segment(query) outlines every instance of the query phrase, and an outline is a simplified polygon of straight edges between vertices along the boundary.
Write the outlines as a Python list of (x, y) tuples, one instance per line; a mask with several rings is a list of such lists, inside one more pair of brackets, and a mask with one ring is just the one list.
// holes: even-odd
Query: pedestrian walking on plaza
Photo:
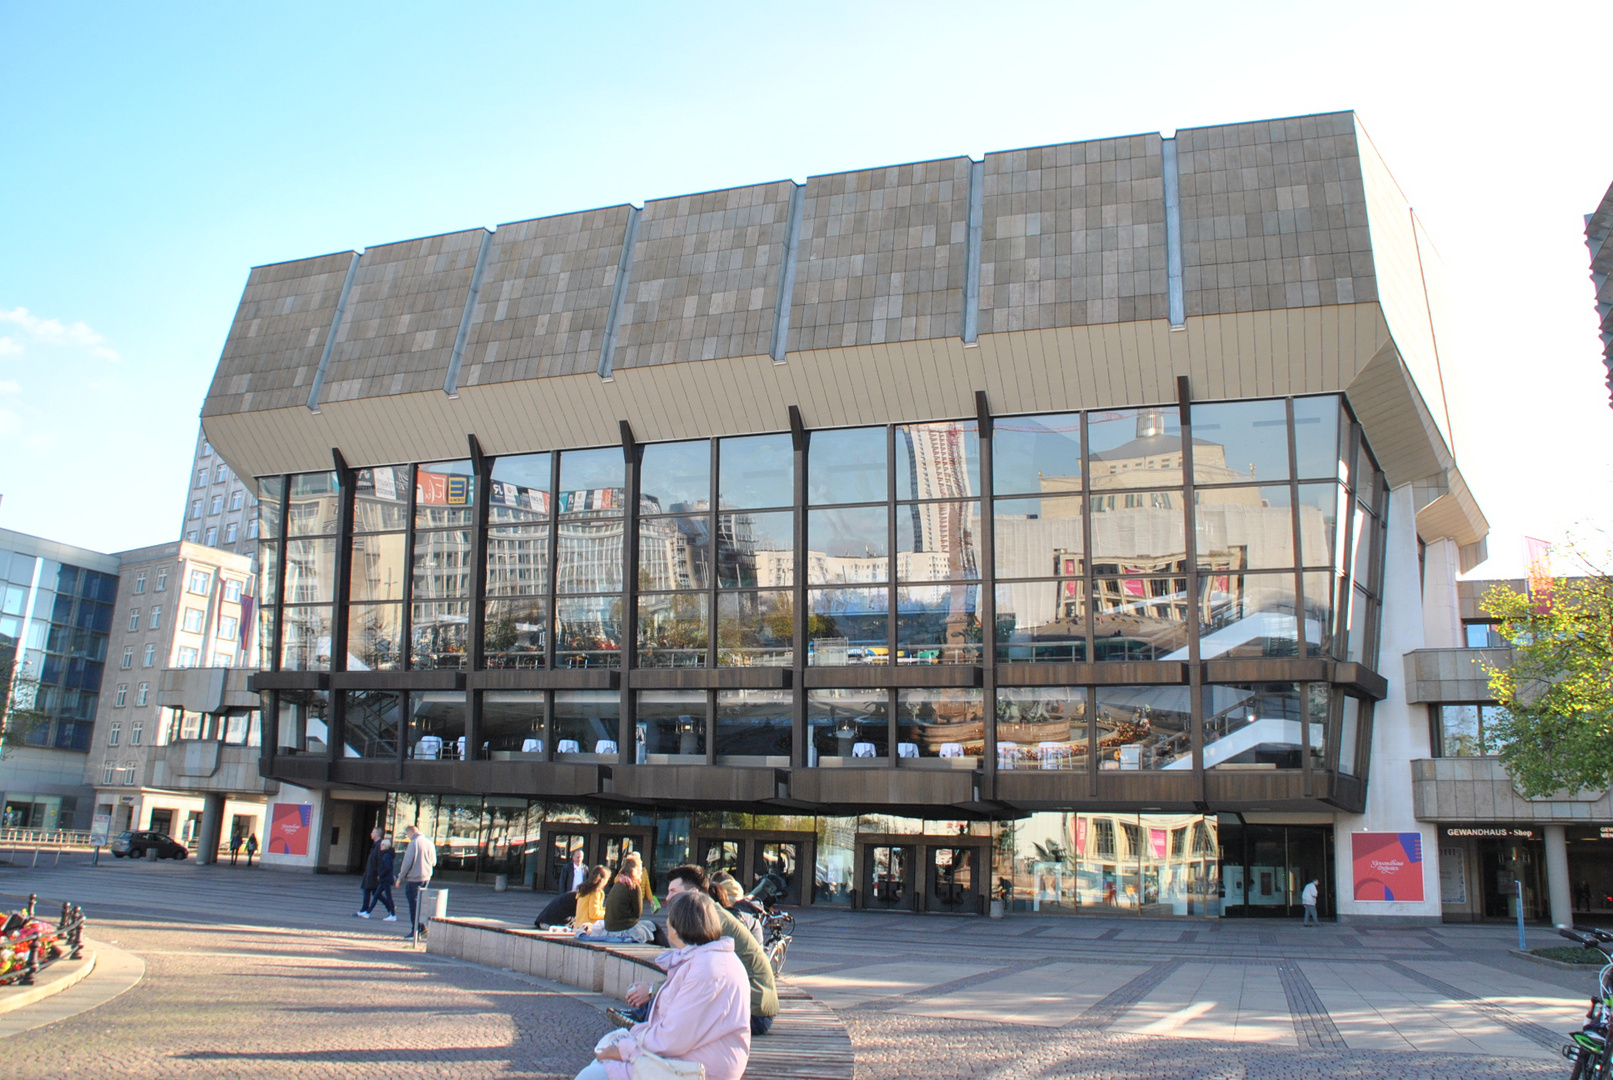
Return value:
[(708, 1080), (739, 1080), (747, 1069), (750, 1046), (750, 992), (745, 967), (735, 955), (735, 941), (723, 936), (716, 903), (704, 892), (693, 890), (669, 897), (667, 904), (667, 936), (673, 947), (655, 960), (668, 976), (651, 1003), (646, 1021), (608, 1035), (595, 1046), (595, 1060), (578, 1074), (577, 1080), (627, 1080), (646, 1071), (635, 1067), (634, 1061), (647, 1052), (673, 1062), (698, 1063)]
[(580, 890), (589, 873), (589, 868), (584, 861), (584, 854), (581, 848), (572, 850), (568, 867), (569, 880), (566, 891), (575, 892)]
[(259, 850), (259, 844), (255, 832), (249, 836), (245, 847), (247, 854), (247, 867), (251, 869), (253, 857)]
[(379, 842), (378, 847), (380, 852), (379, 883), (369, 909), (373, 911), (374, 906), (377, 902), (384, 906), (388, 913), (382, 921), (397, 922), (396, 910), (393, 898), (392, 887), (395, 864), (395, 855), (390, 838), (383, 837)]
[(1304, 909), (1304, 920), (1302, 925), (1319, 925), (1319, 919), (1317, 910), (1318, 896), (1318, 881), (1313, 877), (1303, 889), (1301, 898)]
[(376, 901), (376, 894), (380, 886), (381, 879), (380, 874), (381, 852), (380, 843), (383, 834), (380, 827), (372, 828), (370, 835), (372, 846), (367, 858), (361, 880), (362, 895), (360, 909), (354, 914), (358, 917), (367, 919)]
[(411, 932), (408, 936), (413, 937), (417, 930), (422, 936), (427, 929), (419, 920), (419, 893), (429, 885), (437, 859), (436, 849), (432, 841), (411, 824), (404, 829), (409, 842), (395, 876), (395, 884), (400, 885), (404, 888), (411, 921)]
[(243, 844), (243, 838), (239, 832), (232, 834), (229, 847), (231, 858), (231, 866), (237, 865), (237, 860)]

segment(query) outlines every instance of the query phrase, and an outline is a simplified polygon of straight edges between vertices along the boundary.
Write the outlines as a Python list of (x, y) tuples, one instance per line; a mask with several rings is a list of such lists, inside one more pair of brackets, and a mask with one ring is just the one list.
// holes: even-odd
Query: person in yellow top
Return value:
[(572, 927), (583, 931), (594, 923), (604, 919), (604, 900), (606, 893), (605, 886), (609, 877), (608, 869), (602, 865), (593, 867), (586, 876), (576, 895), (576, 913), (570, 921)]

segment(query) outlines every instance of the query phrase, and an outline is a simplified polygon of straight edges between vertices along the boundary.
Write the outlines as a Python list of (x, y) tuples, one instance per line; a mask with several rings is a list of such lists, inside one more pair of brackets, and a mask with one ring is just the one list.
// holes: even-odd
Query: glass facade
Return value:
[(79, 751), (88, 751), (100, 694), (117, 586), (117, 575), (0, 548), (0, 683), (0, 701), (8, 701), (11, 708), (37, 713), (41, 721), (21, 735), (24, 745)]
[(1004, 822), (923, 819), (882, 814), (827, 816), (609, 808), (512, 798), (401, 793), (391, 796), (383, 826), (395, 834), (413, 823), (439, 846), (439, 877), (448, 880), (486, 879), (501, 873), (531, 889), (554, 891), (571, 851), (582, 850), (588, 863), (615, 862), (628, 849), (640, 850), (658, 892), (672, 866), (693, 862), (749, 881), (762, 872), (777, 872), (786, 880), (789, 904), (982, 914), (993, 898), (1015, 912), (1153, 917), (1184, 916), (1299, 917), (1301, 889), (1313, 877), (1322, 882), (1321, 914), (1334, 914), (1332, 827), (1244, 824), (1236, 818), (1187, 813), (1041, 812)]
[[(333, 705), (352, 714), (350, 756), (479, 757), (811, 767), (976, 768), (987, 756), (998, 770), (1170, 772), (1251, 769), (1356, 771), (1363, 706), (1327, 684), (1172, 682), (1169, 664), (1319, 658), (1375, 663), (1387, 488), (1342, 397), (1320, 396), (993, 418), (929, 422), (515, 455), (259, 479), (260, 548), (271, 671), (698, 670), (706, 683), (634, 683), (624, 672), (618, 690), (467, 691), (454, 703), (400, 686), (387, 705), (336, 695)], [(990, 695), (968, 677), (914, 680), (902, 671), (986, 664), (996, 671)], [(724, 668), (794, 668), (783, 684), (717, 681)], [(1076, 686), (1039, 668), (1083, 663), (1113, 673)], [(1147, 678), (1124, 676), (1122, 664), (1165, 663)], [(480, 746), (461, 744), (479, 722)]]

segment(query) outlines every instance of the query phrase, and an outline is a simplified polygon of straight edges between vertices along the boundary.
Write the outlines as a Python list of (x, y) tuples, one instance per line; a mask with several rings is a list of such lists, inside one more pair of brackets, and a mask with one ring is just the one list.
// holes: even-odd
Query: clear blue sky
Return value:
[(1355, 108), (1444, 256), (1462, 339), (1444, 352), (1463, 388), (1457, 454), (1493, 525), (1491, 572), (1515, 572), (1521, 532), (1554, 539), (1579, 522), (1613, 523), (1613, 418), (1602, 379), (1582, 220), (1613, 180), (1604, 65), (1594, 47), (1608, 24), (1606, 3), (1520, 5), (1385, 3), (620, 5), (480, 4), (75, 5), (4, 0), (0, 23), (0, 526), (110, 551), (177, 538), (197, 415), (249, 266), (588, 207), (899, 161), (1337, 109)]

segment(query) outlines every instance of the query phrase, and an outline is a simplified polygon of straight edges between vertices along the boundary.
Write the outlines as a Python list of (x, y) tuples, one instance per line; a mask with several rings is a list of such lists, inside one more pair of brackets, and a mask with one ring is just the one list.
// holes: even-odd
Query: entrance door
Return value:
[(748, 891), (761, 879), (770, 874), (776, 874), (785, 883), (785, 893), (778, 902), (788, 905), (797, 905), (801, 903), (801, 887), (798, 869), (802, 861), (801, 845), (796, 842), (777, 842), (751, 841), (753, 879), (748, 882), (740, 879)]
[(1301, 899), (1304, 886), (1312, 879), (1319, 881), (1318, 912), (1325, 917), (1337, 911), (1333, 897), (1333, 831), (1330, 826), (1280, 825), (1242, 825), (1223, 819), (1219, 826), (1220, 868), (1222, 914), (1228, 917), (1300, 918), (1303, 914)]
[(1545, 892), (1540, 886), (1540, 868), (1532, 845), (1522, 838), (1507, 837), (1503, 839), (1482, 838), (1478, 843), (1484, 918), (1510, 921), (1516, 919), (1519, 904), (1516, 882), (1522, 882), (1523, 913), (1526, 920), (1539, 920), (1545, 917), (1543, 900)]
[(348, 873), (362, 873), (375, 843), (371, 835), (374, 830), (382, 827), (382, 820), (386, 811), (386, 803), (358, 803), (354, 805), (353, 820), (353, 842), (348, 845)]
[(701, 838), (699, 845), (699, 863), (710, 876), (722, 871), (727, 872), (743, 885), (745, 885), (743, 850), (746, 841), (737, 839)]
[(980, 849), (974, 846), (956, 847), (932, 847), (927, 848), (927, 887), (925, 909), (931, 911), (977, 914), (981, 908), (980, 877)]
[(866, 880), (865, 907), (878, 910), (916, 910), (918, 897), (914, 884), (915, 849), (910, 846), (884, 845), (868, 845), (867, 856), (868, 876)]
[(173, 824), (173, 811), (169, 809), (154, 809), (151, 813), (149, 830), (172, 836)]
[(584, 861), (587, 862), (586, 833), (548, 832), (543, 849), (545, 853), (545, 868), (544, 889), (549, 892), (563, 893), (570, 891), (570, 864), (573, 851), (584, 851)]

